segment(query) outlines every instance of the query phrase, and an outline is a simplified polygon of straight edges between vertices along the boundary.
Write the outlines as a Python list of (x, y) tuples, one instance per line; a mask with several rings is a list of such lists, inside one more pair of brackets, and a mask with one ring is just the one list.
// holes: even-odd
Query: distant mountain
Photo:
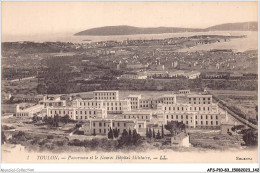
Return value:
[(124, 25), (118, 26), (108, 26), (96, 28), (94, 28), (82, 31), (75, 34), (73, 34), (79, 36), (83, 35), (98, 36), (119, 35), (127, 35), (148, 34), (154, 34), (171, 33), (190, 32), (194, 32), (215, 31), (226, 31), (224, 30), (233, 31), (257, 31), (258, 29), (258, 23), (256, 22), (246, 22), (242, 23), (230, 23), (213, 26), (205, 29), (194, 28), (190, 28), (170, 27), (166, 27), (146, 28), (136, 27)]
[(96, 28), (89, 29), (75, 34), (76, 35), (87, 35), (98, 36), (117, 35), (127, 35), (146, 34), (155, 34), (168, 33), (187, 32), (197, 32), (201, 31), (201, 29), (189, 28), (168, 27), (147, 28), (135, 27), (124, 25), (120, 25), (122, 26), (108, 26)]
[(258, 23), (256, 22), (245, 22), (241, 23), (229, 23), (217, 25), (216, 25), (205, 29), (208, 31), (257, 31), (258, 29)]

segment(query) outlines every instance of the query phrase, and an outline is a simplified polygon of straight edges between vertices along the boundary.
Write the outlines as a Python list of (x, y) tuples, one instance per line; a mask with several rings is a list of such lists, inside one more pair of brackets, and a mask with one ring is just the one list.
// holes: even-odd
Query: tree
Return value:
[(57, 114), (55, 115), (54, 116), (53, 125), (54, 127), (58, 127), (59, 125), (60, 120), (60, 116)]
[(44, 122), (47, 122), (48, 120), (48, 118), (46, 114), (43, 119)]
[(116, 138), (120, 137), (119, 136), (119, 129), (116, 128), (115, 133), (116, 134)]
[(68, 145), (71, 146), (82, 146), (82, 144), (80, 140), (79, 139), (75, 139), (71, 141), (69, 141)]
[(148, 130), (148, 138), (150, 138), (150, 142), (152, 137), (152, 132), (150, 128)]
[(257, 130), (249, 129), (243, 129), (241, 132), (242, 135), (243, 133), (243, 139), (245, 143), (246, 146), (257, 146), (258, 142), (258, 135)]
[(133, 131), (133, 134), (132, 141), (134, 145), (139, 145), (142, 141), (141, 142), (141, 137), (137, 132), (135, 128)]
[(246, 127), (243, 125), (236, 125), (237, 126), (233, 126), (231, 129), (232, 131), (237, 132), (243, 129), (244, 128)]
[(52, 126), (56, 127), (56, 114), (55, 114), (52, 120), (54, 120), (52, 122)]
[(155, 138), (155, 134), (154, 127), (152, 132), (153, 138)]
[(35, 113), (34, 116), (32, 118), (33, 123), (36, 123), (38, 120), (39, 119), (37, 115)]
[(120, 136), (127, 138), (128, 138), (128, 133), (126, 129), (124, 129), (122, 135)]
[(63, 118), (65, 123), (67, 124), (70, 119), (69, 115), (67, 113)]
[[(116, 138), (116, 135), (115, 132), (116, 134), (115, 129), (112, 129), (113, 136)], [(110, 133), (110, 130), (109, 131)]]
[(118, 138), (119, 134), (118, 133), (118, 129), (116, 128), (117, 129), (113, 129), (113, 134), (115, 138)]
[(237, 126), (233, 126), (231, 129), (233, 132), (240, 133), (241, 131), (242, 130), (246, 127), (243, 125), (235, 125)]
[(146, 137), (149, 137), (149, 130), (150, 129), (146, 128)]
[(169, 131), (170, 131), (171, 135), (175, 134), (173, 135), (175, 135), (180, 132), (183, 131), (185, 131), (186, 128), (184, 123), (182, 122), (174, 121), (170, 121), (172, 122), (167, 122), (166, 126), (165, 124), (165, 129)]
[(124, 129), (122, 135), (121, 134), (119, 141), (118, 139), (119, 147), (121, 147), (127, 145), (128, 145), (128, 140), (129, 140), (128, 136), (128, 132)]
[(162, 124), (162, 138), (164, 138), (164, 128)]
[(113, 131), (110, 126), (110, 129), (108, 133), (108, 139), (113, 139), (114, 138)]
[[(245, 126), (243, 125), (236, 125), (237, 126), (233, 126), (231, 129), (232, 131), (236, 133), (236, 135), (241, 132), (241, 130), (245, 128)], [(238, 137), (237, 135), (237, 139), (238, 141)]]
[(18, 133), (14, 133), (12, 136), (11, 141), (12, 139), (11, 143), (17, 143), (17, 141), (26, 141), (27, 140), (26, 137), (25, 132), (21, 131), (18, 131)]
[(156, 137), (156, 139), (161, 139), (161, 136), (159, 130), (158, 131)]
[(128, 144), (131, 144), (132, 142), (132, 133), (130, 128), (129, 127), (128, 136)]
[(46, 94), (47, 92), (47, 90), (46, 85), (42, 84), (38, 84), (37, 87), (37, 93), (42, 94)]
[(170, 121), (172, 122), (167, 122), (166, 126), (165, 124), (165, 129), (168, 130), (171, 134), (173, 137), (173, 134), (176, 134), (178, 126), (177, 123), (178, 125), (177, 121)]
[(177, 125), (179, 130), (182, 131), (186, 131), (186, 127), (184, 123), (182, 122), (178, 122)]

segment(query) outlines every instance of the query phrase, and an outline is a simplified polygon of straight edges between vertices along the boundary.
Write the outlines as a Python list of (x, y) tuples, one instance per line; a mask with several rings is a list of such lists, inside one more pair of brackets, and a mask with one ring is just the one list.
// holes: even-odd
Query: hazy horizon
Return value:
[(171, 27), (194, 28), (205, 28), (226, 23), (257, 22), (258, 18), (257, 13), (258, 9), (257, 2), (250, 2), (241, 1), (237, 2), (2, 2), (2, 36), (24, 36), (56, 34), (74, 34), (83, 30), (100, 27), (125, 25), (137, 27)]

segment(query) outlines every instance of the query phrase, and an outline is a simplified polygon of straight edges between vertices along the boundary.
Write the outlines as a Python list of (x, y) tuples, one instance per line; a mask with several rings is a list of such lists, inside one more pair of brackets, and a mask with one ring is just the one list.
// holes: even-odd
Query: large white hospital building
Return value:
[[(121, 131), (131, 128), (141, 132), (150, 124), (159, 126), (167, 124), (170, 121), (176, 121), (183, 122), (187, 128), (206, 128), (219, 129), (221, 124), (226, 122), (226, 113), (219, 110), (218, 105), (212, 101), (212, 96), (205, 94), (192, 94), (188, 89), (175, 94), (171, 94), (148, 98), (142, 98), (142, 95), (133, 95), (131, 94), (124, 99), (120, 99), (119, 95), (119, 91), (94, 91), (92, 99), (84, 100), (80, 98), (73, 100), (71, 105), (67, 106), (64, 100), (60, 100), (60, 98), (53, 99), (49, 99), (46, 97), (38, 103), (40, 105), (37, 109), (17, 110), (17, 116), (31, 116), (40, 109), (42, 110), (42, 116), (51, 116), (58, 115), (63, 116), (68, 115), (71, 119), (85, 122), (82, 128), (85, 134), (107, 134), (110, 128), (116, 128)], [(180, 96), (184, 98), (184, 101), (180, 102), (177, 100)], [(34, 112), (27, 112), (31, 110)]]

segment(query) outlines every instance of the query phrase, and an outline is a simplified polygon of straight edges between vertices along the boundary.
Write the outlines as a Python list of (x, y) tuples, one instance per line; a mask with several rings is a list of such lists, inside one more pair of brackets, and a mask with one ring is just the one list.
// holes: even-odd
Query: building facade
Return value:
[(140, 103), (141, 95), (130, 95), (126, 98), (130, 101), (131, 107), (131, 109), (139, 109), (140, 107)]
[(95, 91), (93, 92), (94, 94), (94, 100), (119, 100), (119, 91)]
[[(93, 91), (93, 98), (89, 98), (86, 100), (79, 98), (73, 100), (71, 106), (67, 106), (60, 98), (45, 98), (37, 105), (23, 109), (18, 106), (16, 116), (19, 117), (31, 117), (35, 114), (41, 112), (43, 116), (55, 117), (55, 115), (64, 116), (68, 116), (73, 120), (84, 122), (83, 123), (82, 129), (86, 135), (107, 135), (110, 128), (114, 129), (118, 129), (121, 134), (125, 128), (126, 130), (133, 129), (139, 130), (142, 134), (145, 133), (146, 126), (156, 126), (160, 127), (171, 121), (183, 122), (187, 128), (214, 129), (220, 129), (221, 125), (225, 123), (227, 115), (223, 110), (219, 109), (217, 104), (213, 102), (212, 95), (202, 94), (191, 94), (189, 90), (180, 90), (178, 94), (169, 94), (156, 97), (146, 98), (142, 98), (141, 94), (135, 95), (131, 94), (123, 100), (119, 100), (119, 91)], [(178, 98), (182, 97), (182, 103)]]
[(66, 106), (66, 102), (65, 100), (61, 100), (60, 97), (53, 97), (45, 96), (44, 95), (43, 100), (39, 101), (40, 106), (41, 105), (44, 105), (45, 109), (47, 107), (53, 107), (51, 106), (57, 107), (61, 107)]
[(53, 117), (56, 115), (58, 115), (62, 117), (66, 115), (69, 115), (70, 118), (74, 120), (82, 120), (95, 119), (99, 119), (106, 118), (107, 116), (107, 112), (105, 108), (96, 108), (78, 107), (48, 107), (46, 113), (47, 111), (47, 116), (52, 117)]
[(120, 134), (125, 130), (129, 131), (129, 129), (132, 130), (136, 129), (138, 132), (138, 125), (136, 120), (127, 120), (121, 119), (117, 120), (113, 119), (91, 119), (93, 120), (88, 120), (87, 122), (83, 124), (80, 130), (84, 131), (84, 134), (87, 135), (107, 135), (111, 128), (113, 130), (118, 130), (119, 135)]
[(16, 107), (16, 117), (33, 117), (35, 113), (36, 114), (37, 114), (41, 112), (44, 108), (44, 107), (45, 106), (41, 105), (38, 104), (27, 108), (21, 109), (19, 103)]

